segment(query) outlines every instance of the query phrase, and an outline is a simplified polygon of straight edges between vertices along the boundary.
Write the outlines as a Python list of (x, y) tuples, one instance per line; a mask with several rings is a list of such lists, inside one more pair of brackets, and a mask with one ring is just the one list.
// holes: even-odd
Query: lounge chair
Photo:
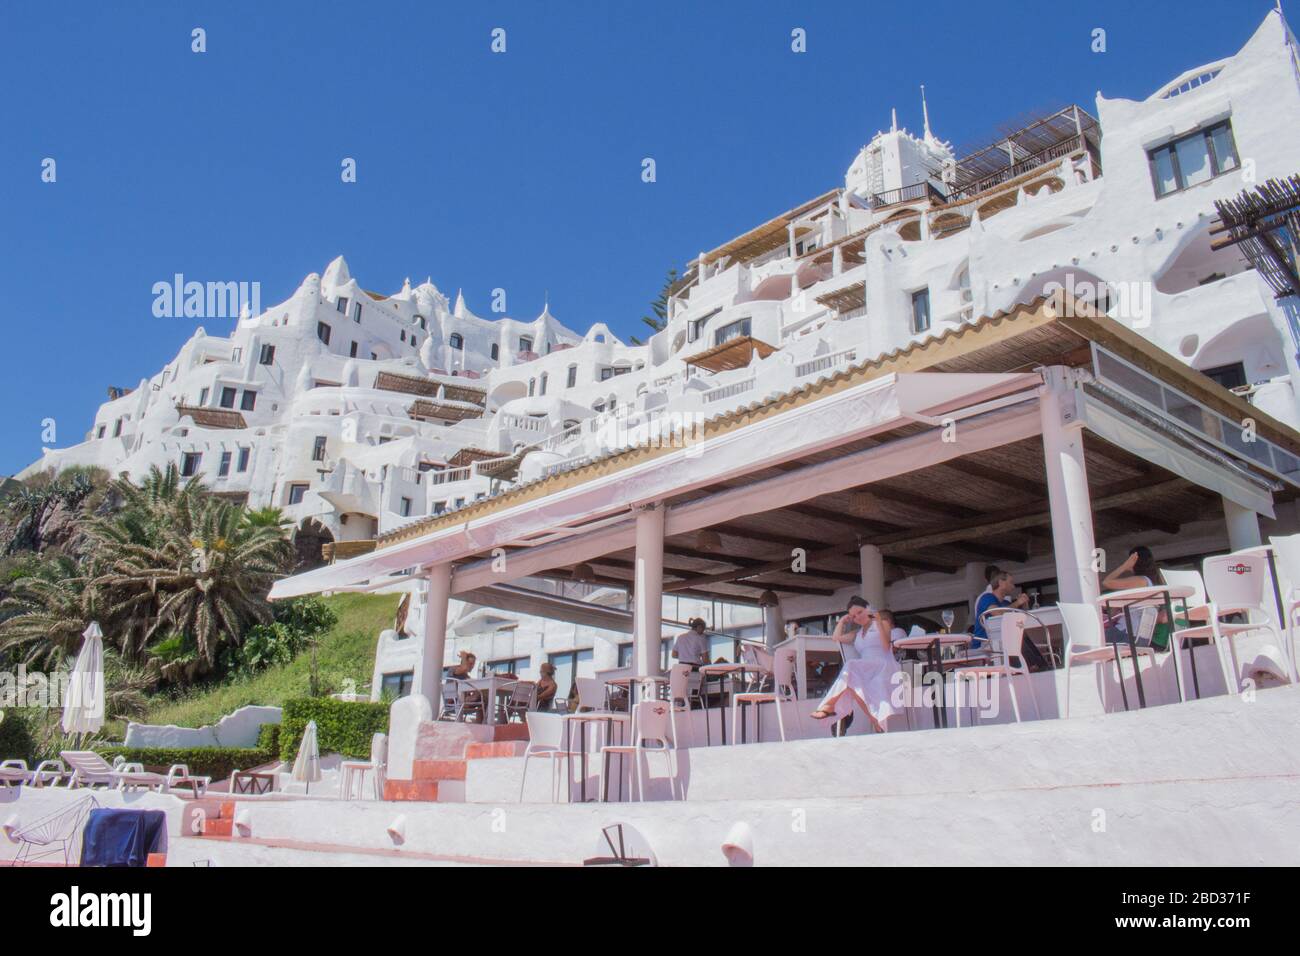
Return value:
[(184, 771), (173, 778), (171, 773), (166, 775), (144, 770), (141, 764), (120, 761), (111, 766), (99, 753), (91, 751), (61, 751), (60, 756), (72, 770), (67, 786), (71, 789), (81, 786), (93, 787), (103, 785), (123, 790), (133, 790), (141, 788), (166, 792), (174, 782), (189, 778), (187, 769), (182, 765), (174, 765), (173, 771)]
[(52, 785), (57, 783), (66, 772), (63, 763), (57, 760), (42, 761), (34, 771), (28, 769), (26, 761), (21, 759), (9, 759), (0, 763), (0, 784), (7, 788), (17, 785), (30, 785), (40, 787), (48, 783)]

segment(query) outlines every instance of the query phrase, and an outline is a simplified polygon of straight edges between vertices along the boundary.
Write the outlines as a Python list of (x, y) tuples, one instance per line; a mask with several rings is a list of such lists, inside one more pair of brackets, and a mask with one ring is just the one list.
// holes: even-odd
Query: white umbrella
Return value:
[(291, 777), (294, 781), (306, 783), (308, 793), (310, 783), (320, 781), (321, 775), (317, 733), (317, 728), (314, 721), (309, 721), (305, 729), (291, 773)]
[(63, 710), (62, 726), (65, 733), (72, 734), (94, 733), (103, 726), (105, 714), (105, 698), (102, 631), (97, 622), (92, 621), (83, 633), (84, 640), (71, 672)]

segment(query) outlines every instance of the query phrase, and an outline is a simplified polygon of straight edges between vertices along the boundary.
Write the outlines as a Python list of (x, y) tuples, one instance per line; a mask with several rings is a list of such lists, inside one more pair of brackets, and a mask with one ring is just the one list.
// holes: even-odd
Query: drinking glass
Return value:
[(950, 632), (955, 619), (955, 612), (951, 609), (946, 609), (941, 612), (941, 616), (946, 632)]

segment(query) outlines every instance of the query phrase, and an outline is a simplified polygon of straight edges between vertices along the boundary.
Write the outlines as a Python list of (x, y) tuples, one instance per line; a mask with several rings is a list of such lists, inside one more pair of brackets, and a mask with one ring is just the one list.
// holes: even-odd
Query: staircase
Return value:
[(386, 779), (384, 787), (385, 801), (465, 802), (465, 782), (470, 761), (523, 756), (527, 746), (527, 728), (522, 723), (487, 726), (447, 722), (428, 722), (421, 725), (411, 779)]

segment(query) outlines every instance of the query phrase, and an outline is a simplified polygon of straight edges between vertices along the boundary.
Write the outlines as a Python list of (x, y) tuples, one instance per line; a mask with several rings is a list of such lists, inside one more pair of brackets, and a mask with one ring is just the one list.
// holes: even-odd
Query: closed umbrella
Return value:
[(62, 726), (65, 733), (85, 734), (97, 732), (103, 726), (105, 714), (105, 698), (102, 631), (97, 622), (92, 621), (83, 633), (84, 640), (71, 672), (63, 710)]
[(317, 728), (314, 721), (309, 721), (304, 732), (291, 773), (291, 779), (306, 784), (306, 792), (309, 792), (309, 786), (311, 782), (317, 782), (321, 779), (320, 762), (318, 745)]

